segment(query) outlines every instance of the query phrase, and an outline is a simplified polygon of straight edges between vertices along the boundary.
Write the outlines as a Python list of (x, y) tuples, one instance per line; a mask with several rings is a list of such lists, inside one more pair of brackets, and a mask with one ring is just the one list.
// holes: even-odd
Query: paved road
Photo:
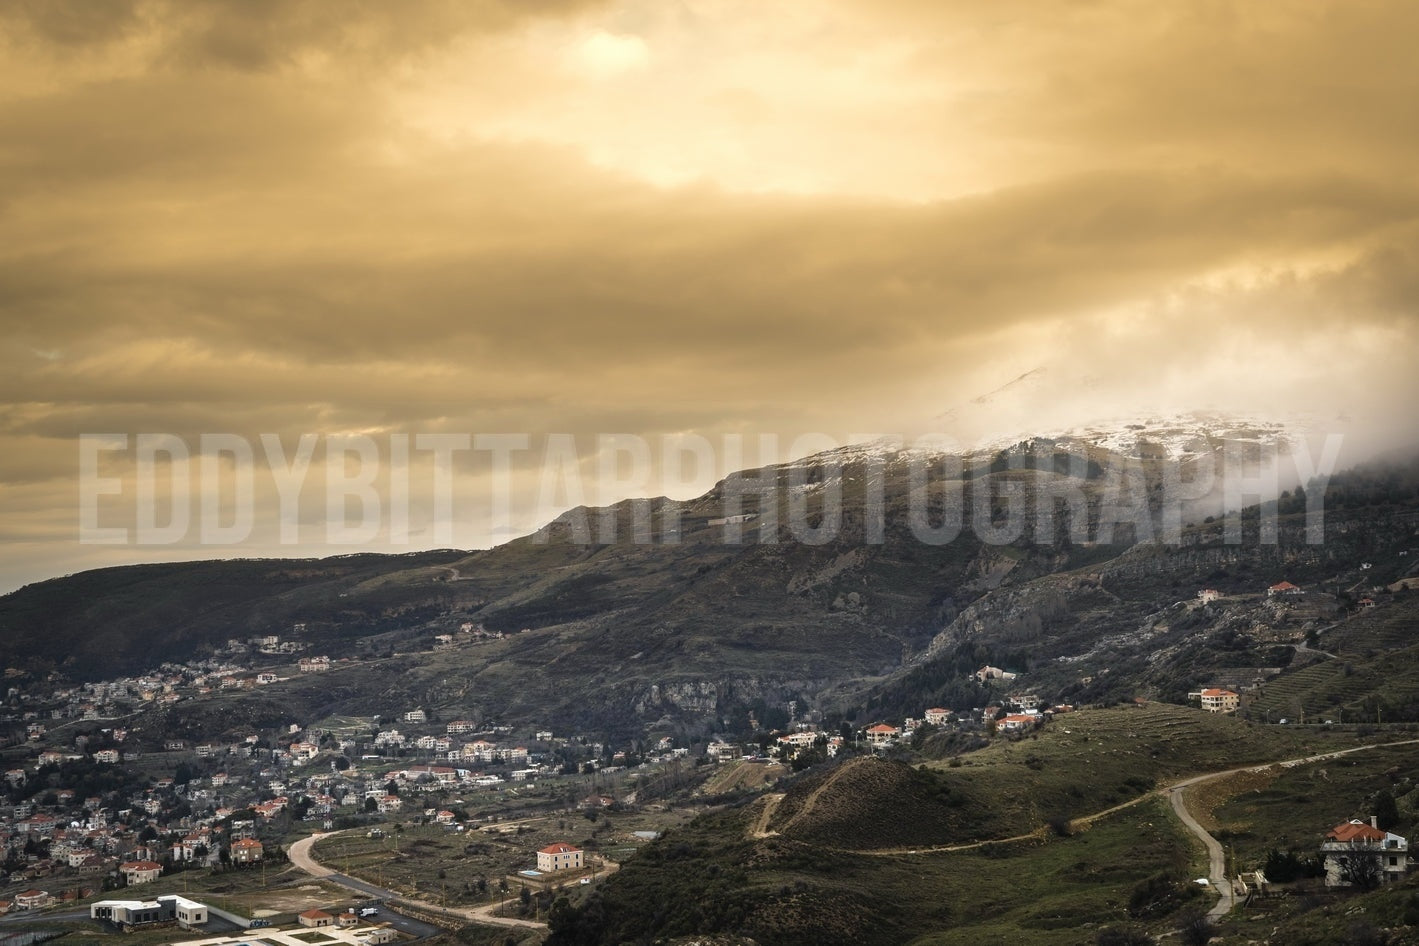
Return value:
[(310, 874), (376, 899), (388, 901), (396, 900), (433, 913), (453, 914), (471, 922), (506, 927), (547, 928), (545, 923), (516, 918), (495, 916), (491, 913), (500, 905), (494, 904), (473, 908), (443, 907), (426, 901), (422, 901), (350, 876), (339, 873), (318, 863), (312, 856), (313, 845), (319, 840), (340, 832), (326, 832), (312, 835), (292, 844), (288, 850), (291, 863)]

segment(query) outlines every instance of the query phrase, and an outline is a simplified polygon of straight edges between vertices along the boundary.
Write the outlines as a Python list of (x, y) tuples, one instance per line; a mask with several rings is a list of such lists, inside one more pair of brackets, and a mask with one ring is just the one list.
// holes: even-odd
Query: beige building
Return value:
[(867, 728), (866, 733), (869, 743), (874, 746), (880, 746), (887, 745), (897, 740), (900, 735), (900, 729), (886, 724), (878, 724)]
[(317, 909), (312, 909), (299, 914), (298, 919), (301, 926), (316, 928), (331, 926), (335, 925), (335, 917), (327, 912)]
[(159, 878), (162, 868), (160, 864), (150, 861), (134, 861), (121, 864), (119, 869), (128, 885), (132, 885), (153, 882)]
[(245, 864), (256, 863), (262, 860), (264, 853), (264, 848), (261, 842), (250, 838), (233, 841), (230, 846), (231, 861), (236, 864)]
[(583, 851), (566, 843), (560, 842), (547, 846), (537, 852), (537, 869), (544, 873), (562, 870), (574, 870), (584, 868)]
[(1239, 695), (1235, 692), (1229, 690), (1216, 688), (1208, 688), (1197, 693), (1196, 697), (1199, 701), (1202, 709), (1214, 713), (1226, 713), (1235, 712), (1239, 706)]

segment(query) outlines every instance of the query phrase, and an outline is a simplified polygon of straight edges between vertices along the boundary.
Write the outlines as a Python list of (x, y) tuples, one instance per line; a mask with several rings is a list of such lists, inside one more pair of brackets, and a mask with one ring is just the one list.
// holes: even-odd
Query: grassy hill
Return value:
[(702, 933), (735, 933), (766, 945), (824, 942), (952, 944), (1084, 943), (1106, 925), (1131, 924), (1158, 930), (1197, 896), (1190, 879), (1206, 871), (1201, 854), (1152, 788), (1181, 776), (1353, 745), (1357, 734), (1264, 727), (1180, 707), (1153, 704), (1083, 711), (1062, 716), (1032, 739), (995, 743), (956, 766), (943, 762), (924, 766), (860, 757), (799, 778), (783, 793), (697, 819), (647, 847), (600, 887), (582, 911), (567, 918), (551, 943), (610, 943)]
[[(391, 575), (424, 571), (462, 557), (462, 553), (444, 551), (393, 556), (351, 555), (315, 560), (234, 560), (145, 565), (95, 570), (30, 585), (0, 598), (0, 666), (36, 671), (56, 669), (79, 681), (150, 669), (166, 659), (186, 659), (224, 644), (228, 639), (270, 634), (303, 638), (315, 645), (335, 646), (430, 618), (449, 607), (451, 595), (437, 586), (389, 580)], [(290, 632), (295, 623), (307, 624), (302, 636)]]

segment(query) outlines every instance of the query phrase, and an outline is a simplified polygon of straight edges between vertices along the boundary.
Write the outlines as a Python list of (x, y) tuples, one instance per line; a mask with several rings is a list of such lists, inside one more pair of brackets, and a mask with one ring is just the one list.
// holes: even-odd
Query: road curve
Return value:
[(545, 923), (517, 918), (496, 916), (491, 913), (501, 904), (493, 904), (472, 908), (443, 907), (426, 901), (419, 900), (341, 873), (320, 864), (313, 858), (313, 846), (317, 841), (341, 832), (325, 832), (312, 835), (293, 843), (288, 850), (288, 857), (293, 865), (311, 875), (345, 887), (367, 897), (397, 901), (435, 914), (456, 915), (470, 922), (498, 926), (546, 929)]
[(1229, 912), (1234, 904), (1234, 896), (1231, 882), (1226, 873), (1225, 853), (1220, 843), (1198, 823), (1186, 806), (1185, 793), (1188, 788), (1209, 781), (1248, 771), (1260, 772), (1273, 767), (1288, 768), (1332, 759), (1358, 752), (1379, 748), (1419, 744), (1419, 738), (1394, 742), (1365, 745), (1308, 756), (1251, 765), (1194, 776), (1173, 783), (1160, 790), (1168, 795), (1174, 812), (1186, 827), (1201, 840), (1209, 855), (1209, 880), (1219, 896), (1219, 900), (1208, 913), (1209, 918), (1216, 920)]
[(1173, 810), (1182, 823), (1203, 842), (1209, 857), (1209, 879), (1212, 886), (1219, 895), (1219, 900), (1208, 912), (1208, 917), (1215, 920), (1229, 912), (1234, 904), (1234, 896), (1231, 883), (1227, 876), (1225, 852), (1219, 842), (1204, 829), (1188, 810), (1184, 801), (1184, 793), (1187, 786), (1172, 786), (1166, 790)]

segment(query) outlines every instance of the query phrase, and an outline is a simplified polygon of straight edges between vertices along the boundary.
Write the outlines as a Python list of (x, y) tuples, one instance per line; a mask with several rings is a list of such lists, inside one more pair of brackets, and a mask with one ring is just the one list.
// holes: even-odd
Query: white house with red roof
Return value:
[(997, 733), (1021, 732), (1034, 727), (1042, 722), (1042, 717), (1038, 714), (1007, 714), (996, 718), (995, 723)]
[(544, 873), (562, 870), (574, 870), (581, 869), (584, 865), (582, 850), (564, 842), (558, 842), (545, 847), (537, 852), (537, 869)]
[(1369, 824), (1357, 819), (1340, 824), (1330, 830), (1321, 845), (1321, 855), (1325, 869), (1325, 884), (1330, 887), (1351, 885), (1351, 880), (1345, 876), (1347, 863), (1358, 857), (1377, 859), (1382, 880), (1387, 883), (1403, 879), (1408, 867), (1407, 838), (1377, 828), (1377, 819), (1373, 818)]
[(40, 909), (52, 905), (54, 901), (53, 896), (47, 891), (36, 889), (30, 889), (13, 896), (13, 909), (18, 910), (25, 910)]
[(1298, 586), (1288, 581), (1284, 580), (1270, 586), (1267, 591), (1268, 597), (1280, 595), (1299, 595), (1303, 593), (1302, 589)]

